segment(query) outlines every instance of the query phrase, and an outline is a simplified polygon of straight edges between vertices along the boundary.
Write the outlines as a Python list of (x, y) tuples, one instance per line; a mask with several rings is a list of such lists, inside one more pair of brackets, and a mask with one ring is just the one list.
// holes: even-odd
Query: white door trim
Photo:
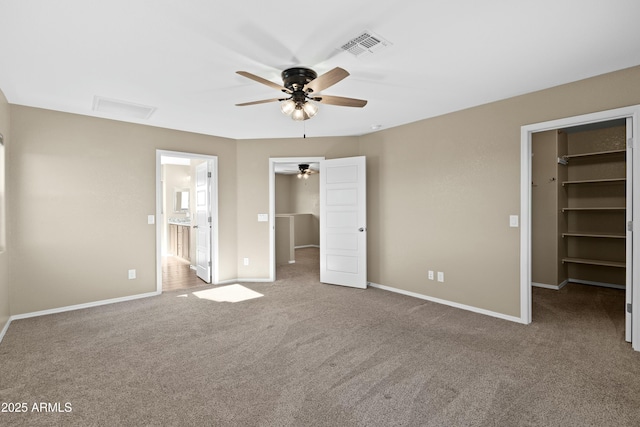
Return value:
[[(531, 141), (533, 133), (603, 121), (627, 118), (631, 118), (635, 135), (639, 131), (640, 105), (621, 108), (566, 118), (522, 126), (521, 131), (521, 199), (520, 270), (520, 321), (528, 325), (532, 320), (531, 271), (531, 184), (532, 180), (531, 169)], [(634, 170), (633, 177), (633, 203), (636, 207), (636, 201), (640, 201), (640, 173), (636, 172), (640, 154), (637, 148), (631, 151)], [(632, 279), (633, 307), (637, 314), (640, 309), (640, 268), (632, 268)], [(635, 315), (632, 320), (632, 343), (634, 350), (640, 351), (640, 315)], [(640, 238), (633, 238), (632, 266), (637, 266), (640, 258)], [(634, 224), (640, 224), (640, 209), (633, 208), (633, 220)]]
[(275, 165), (278, 163), (315, 163), (325, 160), (325, 157), (317, 157), (308, 156), (304, 157), (286, 157), (270, 158), (269, 161), (269, 267), (269, 281), (275, 281), (276, 262), (275, 255), (275, 174)]
[(211, 265), (212, 271), (211, 284), (219, 284), (219, 260), (218, 241), (219, 237), (218, 230), (218, 157), (216, 156), (193, 153), (162, 150), (156, 150), (156, 214), (155, 218), (156, 228), (156, 284), (158, 293), (162, 292), (162, 251), (161, 231), (163, 220), (162, 204), (163, 196), (162, 192), (161, 159), (162, 156), (167, 156), (185, 158), (191, 158), (207, 160), (211, 162), (211, 168), (212, 178), (210, 188), (210, 207), (212, 219), (211, 224)]

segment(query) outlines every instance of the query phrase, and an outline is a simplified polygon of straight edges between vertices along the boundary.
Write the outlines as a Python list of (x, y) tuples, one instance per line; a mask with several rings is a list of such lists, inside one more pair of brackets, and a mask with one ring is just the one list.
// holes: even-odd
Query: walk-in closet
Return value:
[(532, 285), (553, 289), (560, 289), (568, 283), (624, 289), (627, 280), (626, 265), (628, 246), (627, 237), (628, 190), (627, 181), (627, 138), (626, 119), (622, 119), (536, 133), (532, 136)]

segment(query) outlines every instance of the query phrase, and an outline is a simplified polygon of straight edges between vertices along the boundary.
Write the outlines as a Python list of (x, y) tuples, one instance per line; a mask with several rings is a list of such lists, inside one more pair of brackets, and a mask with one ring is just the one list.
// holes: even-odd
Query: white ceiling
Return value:
[[(433, 0), (281, 2), (254, 0), (227, 2), (204, 0), (1, 0), (0, 5), (0, 87), (10, 103), (109, 118), (238, 139), (354, 135), (368, 134), (376, 124), (382, 129), (640, 64), (640, 0)], [(281, 84), (280, 71), (291, 66), (311, 66), (319, 75), (339, 65), (352, 74), (322, 94), (368, 99), (364, 109), (322, 105), (317, 116), (301, 124), (282, 115), (276, 103), (236, 108), (235, 103), (278, 97), (277, 91), (234, 73), (241, 69)], [(366, 29), (391, 42), (390, 47), (367, 57), (356, 57), (338, 48)], [(93, 112), (94, 96), (156, 108), (149, 119), (131, 118), (113, 113)]]

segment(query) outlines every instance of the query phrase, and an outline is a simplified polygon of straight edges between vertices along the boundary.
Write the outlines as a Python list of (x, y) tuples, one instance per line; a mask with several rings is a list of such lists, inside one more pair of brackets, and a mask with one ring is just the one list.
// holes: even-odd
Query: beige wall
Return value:
[[(367, 155), (369, 281), (513, 316), (519, 316), (520, 228), (509, 228), (509, 215), (520, 212), (520, 129), (523, 125), (631, 105), (640, 104), (640, 66), (629, 69), (493, 103), (363, 136), (360, 140), (360, 155)], [(427, 269), (445, 272), (445, 283), (427, 280)]]
[[(219, 156), (220, 250), (220, 279), (236, 278), (236, 164), (235, 141), (227, 139), (19, 106), (11, 106), (12, 137), (16, 142), (8, 153), (10, 202), (9, 216), (17, 219), (8, 240), (10, 251), (11, 313), (18, 314), (156, 291), (156, 268), (155, 225), (147, 225), (147, 215), (155, 214), (156, 149), (190, 152)], [(137, 269), (137, 280), (127, 280), (127, 269)]]
[(276, 174), (275, 185), (275, 210), (276, 214), (281, 214), (290, 213), (294, 212), (291, 207), (291, 177), (288, 175), (280, 174)]
[[(6, 178), (9, 174), (4, 174), (0, 175), (0, 333), (7, 323), (11, 313), (9, 301), (9, 276), (8, 272), (9, 262), (8, 258), (12, 248), (6, 245), (4, 240), (8, 226), (6, 215), (7, 210), (4, 210)], [(0, 89), (0, 133), (3, 134), (5, 143), (5, 153), (0, 155), (0, 161), (6, 167), (0, 166), (0, 171), (5, 170), (8, 166), (5, 155), (10, 143), (10, 108), (2, 91)]]
[(276, 214), (309, 214), (303, 216), (297, 215), (295, 221), (295, 246), (319, 245), (319, 173), (308, 175), (308, 179), (300, 179), (295, 175), (276, 175), (276, 180), (275, 184), (276, 190), (275, 204)]
[[(9, 219), (16, 218), (9, 239), (11, 313), (16, 314), (148, 292), (155, 289), (155, 228), (146, 224), (146, 215), (155, 213), (155, 148), (219, 156), (221, 279), (266, 279), (269, 275), (269, 223), (257, 221), (257, 213), (269, 213), (268, 158), (322, 156), (329, 158), (367, 155), (369, 281), (513, 316), (519, 316), (520, 228), (510, 228), (508, 218), (520, 211), (520, 129), (522, 125), (640, 103), (640, 67), (634, 68), (358, 137), (290, 139), (231, 140), (17, 106), (11, 106), (12, 141), (8, 156)], [(427, 280), (427, 269), (445, 272), (445, 284)], [(126, 270), (137, 268), (138, 280), (126, 280)], [(248, 266), (241, 265), (244, 257), (251, 259)]]

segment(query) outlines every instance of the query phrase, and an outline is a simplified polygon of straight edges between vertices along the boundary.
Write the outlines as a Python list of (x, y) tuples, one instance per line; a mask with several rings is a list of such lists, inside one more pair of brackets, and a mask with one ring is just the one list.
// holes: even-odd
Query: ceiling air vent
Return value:
[(138, 119), (148, 119), (154, 112), (157, 108), (138, 104), (128, 102), (105, 98), (98, 96), (94, 96), (93, 110), (98, 112)]
[(340, 49), (341, 49), (350, 53), (357, 57), (364, 54), (369, 55), (373, 54), (391, 45), (387, 40), (369, 31), (364, 31), (359, 35), (341, 46)]

